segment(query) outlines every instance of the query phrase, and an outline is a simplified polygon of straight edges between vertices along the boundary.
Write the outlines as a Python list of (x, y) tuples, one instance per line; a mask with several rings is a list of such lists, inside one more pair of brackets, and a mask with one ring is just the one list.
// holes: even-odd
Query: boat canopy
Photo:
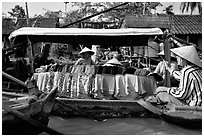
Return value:
[(61, 43), (88, 44), (103, 44), (124, 46), (125, 45), (129, 46), (133, 45), (137, 45), (139, 44), (140, 46), (144, 44), (144, 41), (148, 42), (147, 41), (150, 35), (151, 36), (162, 35), (163, 33), (161, 29), (157, 28), (135, 28), (113, 29), (103, 29), (81, 28), (47, 28), (27, 27), (23, 27), (11, 33), (9, 37), (10, 40), (14, 38), (16, 39), (28, 37), (31, 41), (38, 42), (57, 42)]

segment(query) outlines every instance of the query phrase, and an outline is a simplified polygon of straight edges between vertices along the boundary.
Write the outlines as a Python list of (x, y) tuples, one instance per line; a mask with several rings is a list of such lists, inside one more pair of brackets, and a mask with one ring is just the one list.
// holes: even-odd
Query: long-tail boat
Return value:
[[(35, 100), (31, 102), (28, 102), (29, 96), (20, 97), (14, 98), (9, 98), (7, 97), (3, 98), (2, 105), (2, 134), (5, 135), (21, 135), (25, 134), (28, 135), (39, 134), (45, 131), (42, 127), (47, 125), (49, 121), (48, 117), (49, 117), (53, 106), (55, 101), (55, 97), (57, 92), (57, 87), (51, 90), (51, 92), (46, 95), (42, 98), (38, 100)], [(33, 121), (38, 123), (40, 125), (38, 126), (32, 124)], [(33, 120), (29, 122), (28, 120)]]

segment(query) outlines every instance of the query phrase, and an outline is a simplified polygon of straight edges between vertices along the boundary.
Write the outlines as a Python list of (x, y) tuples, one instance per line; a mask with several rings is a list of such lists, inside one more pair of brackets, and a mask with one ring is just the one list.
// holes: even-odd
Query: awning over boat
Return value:
[(136, 28), (116, 29), (101, 29), (81, 28), (44, 28), (28, 27), (24, 27), (15, 31), (10, 34), (9, 39), (16, 38), (26, 37), (28, 36), (30, 40), (42, 42), (56, 42), (71, 43), (75, 43), (96, 44), (101, 44), (108, 45), (106, 44), (117, 45), (137, 45), (140, 43), (142, 46), (146, 40), (147, 40), (149, 36), (159, 35), (163, 34), (162, 30), (158, 28)]

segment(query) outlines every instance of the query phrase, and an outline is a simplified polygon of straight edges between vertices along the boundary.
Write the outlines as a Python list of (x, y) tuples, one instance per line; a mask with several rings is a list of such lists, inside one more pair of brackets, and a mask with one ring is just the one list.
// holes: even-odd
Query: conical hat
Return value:
[(169, 49), (174, 53), (182, 58), (183, 58), (196, 65), (200, 67), (202, 67), (202, 63), (194, 46), (183, 46), (185, 47), (181, 47), (172, 49)]
[(123, 65), (115, 58), (112, 59), (105, 63), (108, 64), (112, 64), (119, 65)]
[[(163, 55), (164, 57), (164, 50), (159, 53), (157, 54), (159, 55)], [(171, 52), (171, 57), (175, 57), (174, 58), (177, 56), (173, 55), (175, 54)]]
[(79, 56), (80, 55), (84, 53), (89, 52), (92, 56), (94, 53), (94, 51), (90, 50), (90, 49), (86, 47), (84, 48), (79, 52)]

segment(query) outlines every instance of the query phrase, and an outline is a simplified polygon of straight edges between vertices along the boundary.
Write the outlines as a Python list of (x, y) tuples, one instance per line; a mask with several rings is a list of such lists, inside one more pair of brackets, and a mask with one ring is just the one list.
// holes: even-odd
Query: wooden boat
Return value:
[[(86, 29), (68, 28), (62, 31), (60, 28), (49, 29), (45, 28), (31, 28), (27, 27), (25, 28), (21, 28), (15, 31), (11, 34), (9, 38), (17, 40), (21, 38), (25, 40), (27, 39), (30, 44), (29, 46), (33, 46), (32, 42), (36, 43), (37, 42), (44, 42), (65, 43), (70, 42), (67, 44), (79, 44), (100, 45), (111, 45), (116, 47), (121, 46), (136, 46), (147, 45), (148, 38), (151, 36), (161, 35), (164, 33), (160, 29), (156, 28), (149, 29), (141, 28), (143, 29), (137, 28), (115, 29)], [(134, 115), (137, 115), (143, 113), (149, 112), (149, 107), (146, 108), (143, 104), (137, 100), (133, 101), (127, 100), (100, 100), (78, 99), (56, 98), (56, 103), (54, 107), (54, 112), (67, 117), (80, 115), (92, 118), (104, 118)], [(165, 121), (169, 121), (176, 124), (178, 123), (179, 119), (183, 119), (182, 122), (190, 118), (186, 116), (183, 112), (177, 111), (173, 112), (167, 111), (163, 112), (163, 109), (159, 110), (160, 109), (154, 107), (155, 110), (157, 110), (159, 116), (163, 118)], [(165, 51), (165, 56), (170, 59), (170, 45), (167, 37), (164, 42), (166, 46)], [(199, 111), (198, 116), (196, 114), (196, 118), (198, 117), (199, 125), (202, 118)], [(191, 120), (197, 121), (194, 116)], [(182, 114), (183, 118), (179, 118)], [(167, 76), (166, 79), (169, 83)], [(107, 44), (107, 40), (109, 43)], [(184, 112), (189, 113), (191, 112)]]
[(152, 105), (152, 104), (148, 102), (143, 100), (139, 100), (138, 103), (142, 105), (145, 108), (157, 116), (162, 119), (166, 122), (177, 125), (187, 128), (194, 129), (201, 129), (202, 127), (202, 107), (195, 106), (176, 106), (172, 104), (164, 105), (155, 105), (157, 104)]
[(164, 110), (163, 112), (162, 119), (167, 122), (170, 123), (178, 125), (186, 128), (190, 128), (201, 129), (202, 127), (202, 107), (199, 107), (179, 106), (180, 107), (176, 107), (176, 109), (170, 110)]
[[(48, 118), (49, 116), (55, 101), (55, 97), (57, 92), (57, 88), (53, 88), (53, 90), (43, 98), (29, 104), (26, 100), (25, 102), (25, 97), (20, 97), (21, 99), (15, 98), (9, 99), (8, 96), (4, 98), (3, 97), (2, 112), (2, 133), (3, 135), (8, 134), (12, 135), (25, 134), (30, 135), (34, 134), (38, 134), (44, 131), (42, 127), (44, 126), (38, 127), (33, 125), (31, 121), (29, 122), (25, 120), (33, 120), (34, 122), (36, 121), (45, 126), (47, 125), (49, 120)], [(23, 118), (22, 119), (21, 114), (23, 114)], [(23, 100), (22, 98), (24, 98), (24, 102)]]
[(137, 100), (107, 100), (87, 99), (72, 99), (57, 97), (56, 100), (56, 102), (53, 109), (53, 114), (55, 115), (59, 115), (65, 117), (71, 117), (80, 116), (94, 119), (99, 120), (101, 120), (109, 118), (123, 117), (132, 116), (138, 117), (143, 115), (147, 112), (149, 112), (146, 109), (139, 104), (138, 104)]

